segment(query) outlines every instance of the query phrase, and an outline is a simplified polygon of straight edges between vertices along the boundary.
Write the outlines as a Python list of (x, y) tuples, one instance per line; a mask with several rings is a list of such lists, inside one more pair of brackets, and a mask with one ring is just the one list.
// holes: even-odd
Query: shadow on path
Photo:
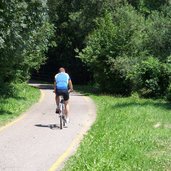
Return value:
[(61, 128), (56, 124), (50, 124), (46, 125), (42, 124), (37, 124), (33, 126), (40, 127), (53, 129), (56, 128)]
[(34, 87), (36, 87), (40, 89), (44, 89), (53, 90), (53, 85), (49, 84), (43, 84), (31, 83), (30, 85)]

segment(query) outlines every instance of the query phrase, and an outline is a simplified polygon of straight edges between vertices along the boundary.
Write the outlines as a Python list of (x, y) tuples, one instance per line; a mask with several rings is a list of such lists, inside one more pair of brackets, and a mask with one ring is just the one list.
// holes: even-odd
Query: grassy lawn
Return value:
[(84, 138), (76, 154), (68, 161), (64, 170), (69, 171), (88, 171), (86, 170), (95, 171), (165, 171), (171, 171), (171, 104), (161, 100), (141, 99), (137, 97), (129, 97), (123, 98), (104, 95), (97, 95), (89, 93), (90, 97), (95, 101), (97, 108), (97, 119), (92, 128)]
[(16, 93), (17, 95), (11, 97), (7, 96), (9, 97), (0, 96), (0, 126), (2, 126), (6, 124), (11, 121), (17, 117), (23, 112), (27, 109), (34, 103), (39, 100), (40, 95), (40, 91), (37, 89), (29, 86), (25, 84), (21, 84), (16, 86)]

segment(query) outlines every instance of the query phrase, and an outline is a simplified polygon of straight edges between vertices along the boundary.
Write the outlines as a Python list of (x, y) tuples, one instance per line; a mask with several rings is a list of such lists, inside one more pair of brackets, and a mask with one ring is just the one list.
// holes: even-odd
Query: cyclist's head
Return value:
[(59, 72), (65, 72), (65, 70), (62, 66), (60, 69), (59, 67)]

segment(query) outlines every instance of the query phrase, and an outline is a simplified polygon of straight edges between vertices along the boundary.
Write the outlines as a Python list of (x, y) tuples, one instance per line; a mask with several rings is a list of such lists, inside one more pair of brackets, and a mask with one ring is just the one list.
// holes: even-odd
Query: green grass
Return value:
[(128, 97), (124, 98), (120, 97), (115, 97), (104, 95), (97, 95), (88, 93), (95, 102), (97, 107), (97, 117), (96, 121), (89, 132), (84, 138), (78, 150), (74, 156), (70, 158), (65, 167), (64, 170), (69, 171), (79, 171), (77, 170), (86, 171), (126, 171), (167, 171), (171, 170), (171, 104), (161, 100), (140, 99), (137, 97)]
[(25, 111), (34, 103), (38, 100), (40, 96), (40, 92), (38, 89), (31, 87), (26, 84), (17, 84), (19, 85), (15, 85), (15, 95), (11, 96), (4, 97), (6, 96), (0, 96), (0, 126), (2, 126), (8, 123), (16, 118)]

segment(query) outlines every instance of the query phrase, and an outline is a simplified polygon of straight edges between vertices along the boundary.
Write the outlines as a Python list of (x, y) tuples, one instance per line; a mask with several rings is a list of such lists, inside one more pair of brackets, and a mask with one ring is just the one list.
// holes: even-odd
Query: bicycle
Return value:
[(65, 126), (66, 126), (65, 113), (65, 106), (63, 96), (58, 96), (60, 97), (59, 110), (60, 126), (60, 130), (61, 129)]

